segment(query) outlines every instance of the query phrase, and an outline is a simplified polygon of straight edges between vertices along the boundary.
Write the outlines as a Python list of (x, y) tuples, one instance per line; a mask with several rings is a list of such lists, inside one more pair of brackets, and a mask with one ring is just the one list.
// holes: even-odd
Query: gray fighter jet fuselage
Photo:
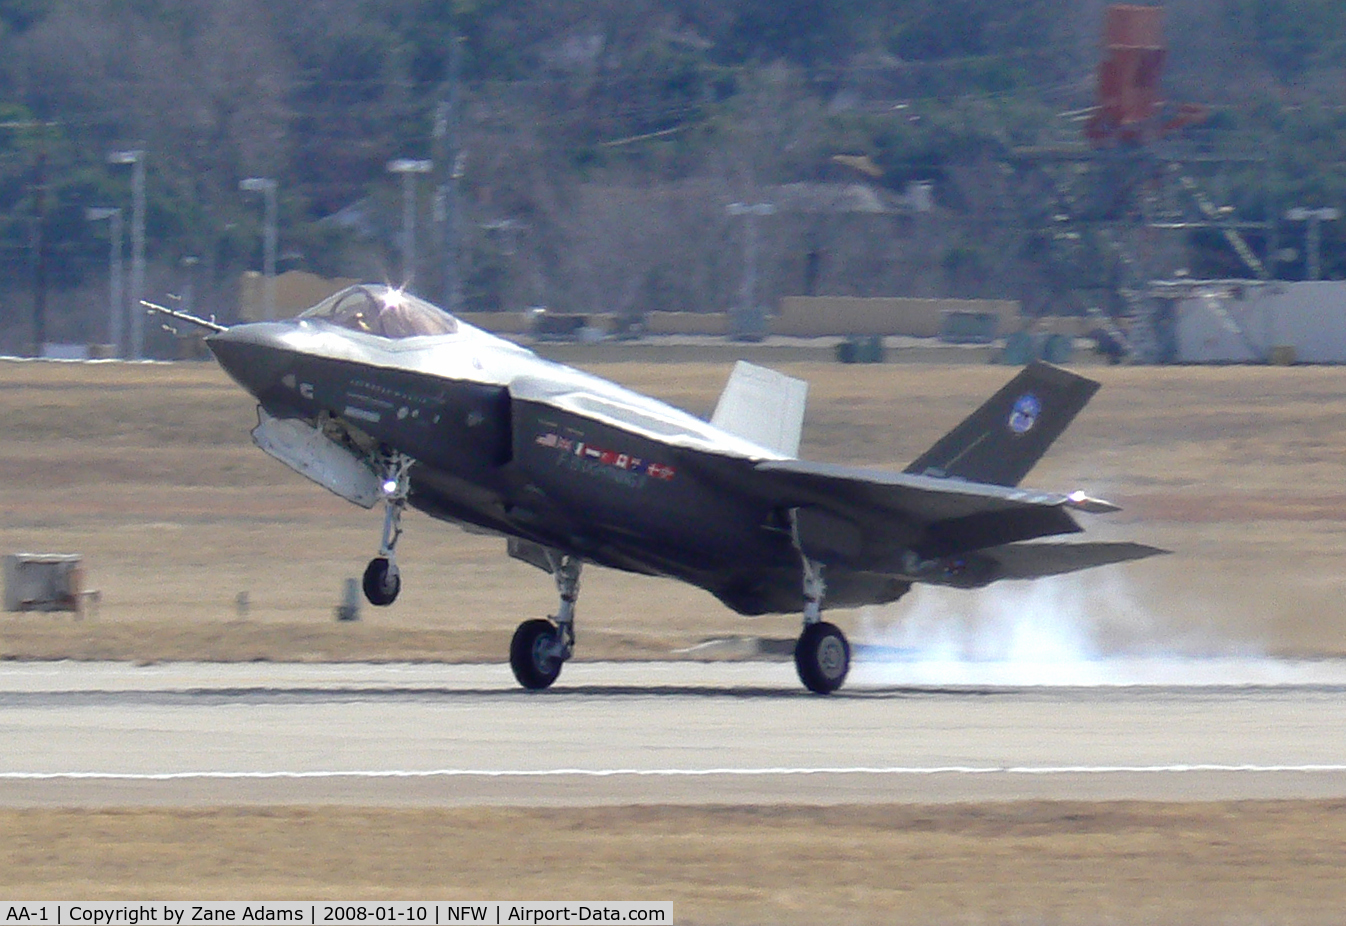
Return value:
[(225, 370), (259, 401), (258, 446), (357, 505), (385, 507), (384, 540), (363, 581), (372, 603), (390, 604), (401, 585), (395, 554), (403, 507), (506, 538), (510, 554), (553, 574), (561, 597), (557, 616), (523, 622), (511, 645), (511, 664), (520, 682), (531, 689), (550, 686), (574, 647), (574, 609), (582, 563), (683, 580), (705, 589), (740, 614), (804, 612), (805, 627), (795, 654), (802, 681), (821, 694), (840, 688), (849, 665), (849, 646), (840, 630), (821, 618), (822, 605), (851, 606), (895, 601), (919, 581), (971, 589), (1003, 578), (1030, 578), (1148, 556), (1157, 550), (1137, 544), (1024, 542), (1081, 530), (1070, 513), (1116, 510), (1088, 496), (1025, 491), (1015, 486), (1098, 387), (1060, 368), (1033, 364), (903, 473), (810, 463), (796, 459), (805, 388), (799, 380), (740, 363), (710, 422), (598, 377), (541, 358), (527, 349), (478, 329), (401, 290), (371, 285), (348, 288), (292, 320), (215, 328), (206, 341)]

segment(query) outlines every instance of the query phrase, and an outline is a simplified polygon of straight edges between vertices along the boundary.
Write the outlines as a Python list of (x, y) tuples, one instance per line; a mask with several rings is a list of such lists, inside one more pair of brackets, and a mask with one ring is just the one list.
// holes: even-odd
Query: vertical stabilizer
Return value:
[(1017, 486), (1098, 389), (1100, 384), (1061, 368), (1039, 361), (1029, 365), (964, 421), (957, 426), (904, 470), (909, 474), (955, 478), (1004, 486)]
[(735, 366), (713, 414), (711, 424), (721, 430), (788, 457), (797, 458), (807, 397), (807, 382), (740, 360)]

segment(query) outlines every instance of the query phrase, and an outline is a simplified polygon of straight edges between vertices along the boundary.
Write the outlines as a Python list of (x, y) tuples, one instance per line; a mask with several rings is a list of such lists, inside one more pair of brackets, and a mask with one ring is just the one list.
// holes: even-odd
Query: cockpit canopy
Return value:
[(299, 318), (321, 320), (351, 330), (391, 339), (452, 334), (458, 331), (458, 323), (452, 316), (432, 304), (401, 290), (382, 285), (355, 285), (341, 291), (302, 313)]

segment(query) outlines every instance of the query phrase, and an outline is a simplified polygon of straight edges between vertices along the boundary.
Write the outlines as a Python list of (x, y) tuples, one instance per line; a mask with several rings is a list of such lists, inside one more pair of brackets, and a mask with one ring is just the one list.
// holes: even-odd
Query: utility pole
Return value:
[(272, 322), (276, 317), (276, 270), (278, 239), (278, 205), (277, 198), (278, 182), (271, 178), (251, 177), (240, 181), (239, 187), (240, 191), (261, 192), (264, 198), (263, 245), (264, 319)]
[(130, 279), (130, 359), (139, 360), (144, 357), (144, 310), (140, 303), (144, 297), (145, 253), (145, 152), (142, 148), (110, 152), (107, 160), (112, 164), (132, 164), (132, 259)]
[(105, 207), (86, 208), (85, 215), (88, 221), (110, 220), (109, 293), (108, 320), (108, 340), (112, 348), (112, 357), (122, 357), (123, 320), (125, 307), (123, 292), (123, 214), (121, 208)]
[(449, 312), (456, 312), (460, 308), (461, 294), (457, 256), (459, 221), (458, 182), (462, 174), (462, 160), (460, 110), (461, 37), (455, 33), (450, 40), (450, 71), (443, 98), (437, 107), (433, 133), (434, 155), (440, 174), (434, 198), (434, 220), (438, 227), (438, 237), (442, 247), (443, 273), (443, 305)]
[(32, 357), (43, 357), (46, 338), (47, 263), (47, 247), (45, 231), (47, 207), (47, 141), (43, 131), (37, 155), (35, 178), (35, 197), (33, 235), (34, 267), (33, 342)]
[(401, 240), (402, 260), (402, 287), (410, 288), (415, 278), (416, 255), (415, 238), (416, 214), (415, 175), (431, 172), (434, 163), (429, 160), (403, 158), (388, 162), (387, 170), (392, 173), (401, 175), (403, 190), (403, 214)]
[(757, 287), (758, 239), (757, 218), (775, 214), (776, 208), (774, 204), (765, 202), (752, 204), (734, 202), (725, 207), (730, 216), (743, 216), (745, 224), (744, 257), (745, 269), (741, 287), (739, 313), (736, 334), (742, 336), (758, 336), (765, 328), (765, 320), (757, 303), (756, 291)]
[(41, 356), (46, 341), (47, 249), (46, 223), (48, 207), (48, 165), (49, 131), (59, 123), (26, 120), (0, 122), (0, 129), (34, 130), (38, 133), (33, 185), (34, 207), (30, 233), (33, 279), (32, 341), (31, 352), (34, 357)]

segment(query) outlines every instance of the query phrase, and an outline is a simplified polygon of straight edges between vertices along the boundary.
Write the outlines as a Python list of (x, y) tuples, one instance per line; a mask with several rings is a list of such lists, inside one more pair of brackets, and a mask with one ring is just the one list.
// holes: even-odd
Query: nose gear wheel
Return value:
[(365, 596), (370, 603), (377, 606), (388, 606), (395, 600), (400, 590), (400, 574), (395, 564), (386, 557), (376, 557), (370, 561), (363, 575), (362, 586)]
[(383, 460), (381, 487), (384, 505), (384, 524), (379, 554), (369, 562), (364, 573), (362, 585), (367, 601), (376, 606), (386, 606), (392, 604), (399, 594), (401, 585), (400, 574), (395, 557), (396, 544), (402, 533), (400, 520), (407, 503), (409, 488), (409, 471), (415, 460), (404, 454), (393, 452)]

